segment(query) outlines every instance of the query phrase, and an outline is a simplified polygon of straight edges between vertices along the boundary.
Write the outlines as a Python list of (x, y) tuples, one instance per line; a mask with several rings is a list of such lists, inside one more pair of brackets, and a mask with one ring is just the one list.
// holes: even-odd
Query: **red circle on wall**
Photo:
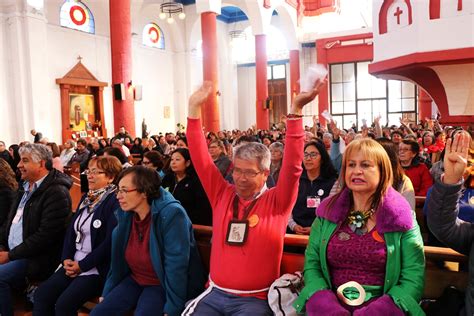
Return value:
[[(72, 6), (69, 13), (70, 15), (70, 17), (74, 24), (79, 25), (83, 25), (86, 21), (86, 14), (85, 10), (81, 7), (76, 5), (77, 6)], [(80, 19), (76, 18), (75, 14), (80, 14), (81, 18)]]
[(159, 41), (159, 37), (160, 38), (158, 29), (155, 27), (151, 27), (148, 32), (151, 42), (156, 43)]

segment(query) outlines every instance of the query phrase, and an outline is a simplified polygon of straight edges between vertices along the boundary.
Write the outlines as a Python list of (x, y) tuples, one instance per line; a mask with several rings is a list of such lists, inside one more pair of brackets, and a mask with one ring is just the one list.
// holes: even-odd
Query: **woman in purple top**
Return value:
[(423, 292), (424, 280), (424, 255), (421, 234), (409, 204), (397, 191), (392, 188), (393, 174), (389, 157), (381, 145), (370, 139), (362, 139), (351, 142), (344, 154), (341, 171), (342, 190), (335, 195), (323, 200), (317, 210), (305, 256), (304, 278), (305, 286), (294, 305), (299, 313), (306, 308), (307, 315), (424, 315), (418, 303)]

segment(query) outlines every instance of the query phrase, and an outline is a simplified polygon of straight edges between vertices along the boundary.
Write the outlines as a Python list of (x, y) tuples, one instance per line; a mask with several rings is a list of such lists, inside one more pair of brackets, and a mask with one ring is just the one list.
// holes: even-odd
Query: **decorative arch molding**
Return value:
[[(443, 0), (430, 0), (429, 4), (429, 8), (430, 20), (437, 19), (439, 19), (441, 15), (441, 1)], [(457, 11), (462, 11), (463, 9), (463, 0), (457, 0)]]
[[(382, 5), (379, 12), (379, 34), (383, 34), (387, 33), (388, 15), (388, 11), (392, 4), (400, 0), (385, 0)], [(412, 7), (410, 1), (411, 0), (403, 0), (407, 6), (408, 10), (408, 24), (411, 25), (413, 20), (412, 19)]]

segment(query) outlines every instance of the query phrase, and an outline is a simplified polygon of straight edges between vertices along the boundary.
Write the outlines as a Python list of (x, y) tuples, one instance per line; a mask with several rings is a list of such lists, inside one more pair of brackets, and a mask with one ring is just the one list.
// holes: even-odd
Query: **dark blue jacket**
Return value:
[[(193, 233), (192, 225), (185, 211), (178, 201), (168, 192), (160, 187), (160, 197), (153, 201), (151, 206), (152, 226), (151, 224), (149, 245), (152, 264), (158, 278), (165, 291), (166, 299), (163, 312), (171, 316), (178, 316), (183, 310), (186, 301), (199, 295), (203, 290), (206, 278)], [(104, 288), (102, 296), (106, 297), (109, 292), (131, 273), (130, 269), (125, 259), (125, 253), (131, 229), (131, 224), (134, 212), (130, 211), (126, 212), (119, 208), (116, 213), (118, 224), (112, 234), (112, 258), (110, 270)]]
[[(83, 259), (78, 262), (80, 269), (84, 272), (96, 267), (102, 280), (105, 282), (110, 263), (111, 245), (111, 238), (112, 232), (117, 223), (114, 212), (120, 207), (115, 194), (113, 193), (107, 196), (104, 201), (97, 205), (91, 220), (91, 234), (92, 252)], [(76, 235), (74, 229), (74, 223), (78, 217), (86, 209), (80, 210), (79, 207), (74, 215), (66, 233), (61, 260), (69, 259), (74, 260), (74, 255), (76, 251), (76, 247), (75, 243)], [(101, 223), (100, 227), (95, 228), (93, 224), (98, 219)], [(86, 195), (81, 198), (80, 206)]]
[[(336, 180), (336, 177), (330, 178), (329, 179), (323, 178), (321, 176), (312, 181), (309, 180), (306, 170), (303, 171), (300, 177), (299, 184), (298, 195), (292, 213), (293, 220), (299, 225), (303, 227), (311, 227), (314, 220), (316, 216), (316, 208), (307, 208), (307, 196), (319, 196), (321, 201), (329, 195), (330, 191)], [(318, 190), (322, 190), (322, 194), (318, 194)]]

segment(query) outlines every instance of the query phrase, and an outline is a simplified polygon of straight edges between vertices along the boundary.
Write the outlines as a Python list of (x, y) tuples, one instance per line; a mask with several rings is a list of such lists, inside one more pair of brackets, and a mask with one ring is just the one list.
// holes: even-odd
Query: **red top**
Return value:
[[(187, 135), (188, 143), (193, 163), (213, 209), (213, 234), (210, 265), (210, 278), (218, 286), (230, 289), (246, 291), (263, 289), (269, 287), (280, 275), (280, 266), (287, 223), (297, 196), (299, 179), (302, 170), (301, 165), (303, 156), (304, 133), (301, 119), (287, 121), (287, 138), (281, 170), (277, 186), (266, 191), (258, 200), (249, 215), (258, 215), (258, 223), (249, 229), (247, 240), (243, 246), (231, 246), (226, 243), (226, 236), (228, 224), (232, 218), (233, 208), (233, 200), (236, 194), (234, 186), (224, 180), (209, 154), (199, 119), (188, 118)], [(251, 201), (239, 200), (239, 218), (243, 218), (243, 210)], [(266, 299), (267, 292), (260, 292), (256, 297)]]
[(413, 185), (416, 196), (426, 196), (428, 190), (433, 184), (433, 180), (430, 173), (428, 168), (424, 163), (420, 162), (418, 165), (409, 167), (404, 169), (405, 174), (409, 177)]
[(131, 270), (132, 277), (138, 284), (142, 286), (159, 285), (160, 283), (156, 273), (153, 268), (149, 248), (150, 235), (151, 215), (149, 212), (148, 215), (141, 221), (137, 219), (137, 216), (133, 216), (131, 229), (127, 247), (125, 253), (125, 259)]

